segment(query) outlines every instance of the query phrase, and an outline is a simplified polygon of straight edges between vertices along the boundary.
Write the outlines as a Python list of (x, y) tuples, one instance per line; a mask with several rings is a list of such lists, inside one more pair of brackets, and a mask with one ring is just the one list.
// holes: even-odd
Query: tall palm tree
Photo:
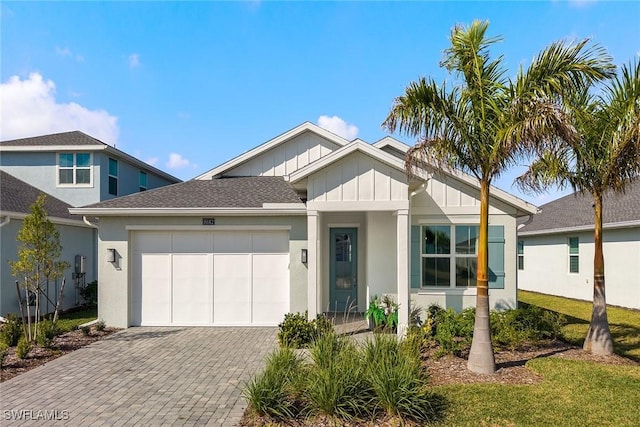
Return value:
[(490, 186), (493, 180), (511, 165), (537, 141), (547, 141), (559, 135), (566, 139), (575, 138), (572, 125), (558, 105), (559, 94), (580, 89), (609, 75), (611, 71), (610, 59), (601, 47), (589, 45), (587, 39), (575, 44), (556, 42), (541, 52), (533, 61), (526, 71), (520, 69), (514, 81), (507, 77), (503, 57), (490, 58), (489, 47), (500, 41), (501, 37), (486, 37), (488, 22), (476, 21), (466, 28), (457, 26), (452, 29), (450, 38), (451, 46), (446, 49), (442, 65), (458, 79), (453, 86), (437, 85), (432, 78), (422, 78), (415, 82), (410, 82), (403, 95), (396, 98), (383, 127), (392, 132), (397, 131), (418, 139), (417, 143), (407, 154), (405, 166), (409, 175), (421, 168), (434, 166), (435, 170), (462, 170), (476, 177), (480, 187), (480, 219), (478, 251), (476, 315), (472, 345), (467, 367), (473, 372), (494, 373), (495, 367), (489, 324), (488, 273), (488, 215)]
[(603, 196), (606, 191), (623, 192), (628, 183), (640, 177), (640, 61), (636, 60), (622, 66), (620, 73), (606, 83), (599, 95), (593, 95), (586, 89), (577, 95), (565, 101), (579, 138), (566, 140), (559, 139), (552, 142), (551, 146), (541, 146), (540, 156), (517, 181), (522, 188), (543, 191), (550, 185), (556, 184), (562, 187), (569, 185), (577, 192), (591, 194), (594, 202), (594, 289), (591, 322), (584, 344), (584, 349), (595, 354), (608, 355), (613, 354), (613, 344), (607, 318), (602, 233)]

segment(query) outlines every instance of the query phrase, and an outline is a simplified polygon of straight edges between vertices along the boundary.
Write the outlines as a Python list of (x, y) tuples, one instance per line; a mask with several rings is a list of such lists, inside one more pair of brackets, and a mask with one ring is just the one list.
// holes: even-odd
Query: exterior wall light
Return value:
[(108, 248), (107, 250), (106, 261), (110, 263), (115, 263), (116, 261), (116, 249), (112, 248)]
[(302, 249), (301, 252), (301, 261), (303, 264), (307, 264), (308, 260), (308, 250), (306, 249)]

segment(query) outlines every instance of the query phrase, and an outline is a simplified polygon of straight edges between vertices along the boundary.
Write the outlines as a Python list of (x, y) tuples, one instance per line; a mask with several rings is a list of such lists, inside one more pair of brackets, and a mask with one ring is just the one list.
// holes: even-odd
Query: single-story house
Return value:
[[(17, 235), (23, 224), (23, 219), (30, 214), (30, 207), (43, 192), (6, 172), (0, 171), (0, 303), (0, 315), (5, 316), (10, 313), (19, 314), (18, 295), (15, 284), (16, 279), (12, 274), (9, 261), (18, 261), (18, 248)], [(60, 260), (68, 262), (70, 267), (65, 273), (66, 281), (60, 308), (67, 309), (82, 303), (80, 289), (95, 277), (92, 263), (86, 261), (91, 257), (95, 257), (95, 245), (97, 230), (83, 222), (82, 216), (69, 214), (70, 205), (48, 194), (44, 205), (49, 219), (60, 233), (60, 242), (63, 248)], [(51, 283), (45, 288), (46, 296), (41, 297), (42, 314), (53, 312), (62, 281), (61, 279)], [(24, 295), (21, 299), (27, 300)]]
[[(400, 303), (400, 326), (407, 325), (410, 303), (426, 307), (432, 303), (459, 309), (475, 304), (476, 244), (479, 220), (479, 187), (475, 179), (462, 173), (435, 175), (424, 171), (422, 178), (408, 179), (404, 171), (404, 156), (409, 147), (389, 136), (371, 145), (359, 139), (351, 141), (306, 122), (216, 167), (190, 181), (69, 210), (99, 226), (99, 316), (109, 325), (123, 327), (138, 325), (277, 325), (287, 312), (305, 312), (312, 317), (321, 312), (365, 311), (373, 295), (390, 294)], [(534, 213), (537, 208), (497, 188), (492, 188), (490, 207), (490, 302), (495, 309), (516, 306), (516, 217)]]
[[(541, 206), (539, 213), (525, 220), (518, 230), (518, 285), (520, 289), (589, 301), (593, 301), (594, 221), (593, 197), (588, 193), (569, 195)], [(603, 250), (605, 262), (605, 286), (607, 303), (628, 308), (640, 309), (640, 180), (635, 180), (622, 194), (606, 193), (603, 202)]]

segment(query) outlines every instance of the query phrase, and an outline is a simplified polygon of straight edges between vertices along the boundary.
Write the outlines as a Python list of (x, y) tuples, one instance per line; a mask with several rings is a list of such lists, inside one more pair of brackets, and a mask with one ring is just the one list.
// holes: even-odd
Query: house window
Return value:
[(569, 273), (579, 273), (579, 237), (570, 237), (568, 242), (569, 250)]
[(90, 186), (92, 183), (92, 178), (91, 153), (58, 153), (58, 186)]
[(422, 249), (421, 253), (422, 261), (422, 287), (465, 287), (476, 286), (478, 226), (459, 225), (457, 226), (427, 225), (422, 227)]
[(524, 270), (524, 241), (522, 240), (518, 240), (517, 247), (517, 262), (518, 270)]
[(145, 191), (148, 189), (147, 186), (147, 173), (143, 171), (140, 171), (139, 174), (139, 190), (140, 192)]
[(114, 195), (118, 195), (118, 164), (117, 160), (110, 158), (109, 157), (108, 180), (108, 187), (109, 194)]

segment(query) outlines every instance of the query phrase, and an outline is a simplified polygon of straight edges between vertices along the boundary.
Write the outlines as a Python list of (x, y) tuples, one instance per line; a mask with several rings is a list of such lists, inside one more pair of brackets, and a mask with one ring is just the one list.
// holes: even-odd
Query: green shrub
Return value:
[(265, 370), (257, 375), (246, 384), (243, 393), (250, 406), (258, 415), (265, 416), (278, 420), (293, 418), (298, 414), (297, 391), (297, 383), (302, 367), (302, 362), (292, 349), (285, 347), (275, 351), (267, 357)]
[(15, 315), (9, 313), (6, 318), (6, 322), (2, 326), (0, 330), (0, 342), (4, 343), (8, 347), (16, 346), (22, 334), (22, 326)]
[(450, 309), (438, 311), (435, 320), (435, 333), (434, 338), (439, 345), (438, 355), (451, 354), (459, 355), (463, 351), (469, 348), (472, 341), (475, 312), (475, 308), (468, 308), (457, 314), (451, 307)]
[(32, 347), (31, 343), (23, 336), (21, 336), (17, 344), (16, 349), (16, 355), (18, 359), (22, 359), (26, 358)]
[(104, 331), (106, 327), (106, 325), (104, 321), (102, 320), (100, 320), (95, 323), (95, 329), (100, 332)]
[(4, 356), (5, 356), (8, 348), (7, 344), (3, 342), (0, 342), (0, 369), (2, 368)]
[(84, 337), (85, 336), (89, 336), (91, 331), (91, 330), (90, 326), (85, 325), (85, 326), (80, 327), (81, 331)]
[(36, 340), (37, 344), (43, 347), (48, 348), (51, 346), (53, 339), (61, 333), (61, 331), (57, 324), (51, 320), (47, 319), (43, 319), (38, 322), (37, 327), (38, 332)]
[(491, 311), (490, 316), (493, 343), (498, 348), (508, 348), (513, 350), (527, 342), (536, 342), (545, 339), (553, 339), (561, 337), (561, 328), (565, 321), (564, 317), (555, 313), (551, 312), (535, 306), (528, 306), (524, 305), (517, 309), (502, 311)]
[(303, 313), (286, 313), (283, 322), (279, 324), (278, 341), (282, 347), (301, 348), (306, 348), (320, 336), (333, 332), (333, 325), (330, 320), (321, 314), (318, 314), (312, 322), (307, 319), (307, 312)]
[(372, 405), (372, 395), (371, 388), (367, 382), (365, 372), (365, 365), (362, 360), (362, 356), (354, 344), (344, 337), (339, 337), (334, 334), (325, 334), (316, 340), (310, 350), (311, 356), (314, 362), (308, 369), (305, 376), (305, 386), (303, 395), (310, 413), (326, 415), (344, 420), (350, 420), (372, 414), (374, 409)]
[(420, 350), (409, 341), (398, 342), (395, 336), (378, 335), (374, 339), (367, 342), (364, 348), (364, 356), (368, 382), (373, 391), (376, 407), (382, 408), (389, 417), (409, 418), (420, 423), (424, 423), (434, 418), (436, 413), (440, 407), (439, 399), (429, 389), (427, 382), (428, 377), (422, 366), (420, 356)]
[(384, 295), (381, 297), (374, 295), (365, 314), (365, 319), (373, 321), (374, 331), (379, 332), (392, 332), (396, 330), (398, 322), (398, 311), (399, 305), (388, 295)]
[(80, 289), (80, 295), (84, 301), (85, 305), (90, 306), (97, 306), (98, 290), (98, 281), (93, 281), (89, 283), (84, 287)]

